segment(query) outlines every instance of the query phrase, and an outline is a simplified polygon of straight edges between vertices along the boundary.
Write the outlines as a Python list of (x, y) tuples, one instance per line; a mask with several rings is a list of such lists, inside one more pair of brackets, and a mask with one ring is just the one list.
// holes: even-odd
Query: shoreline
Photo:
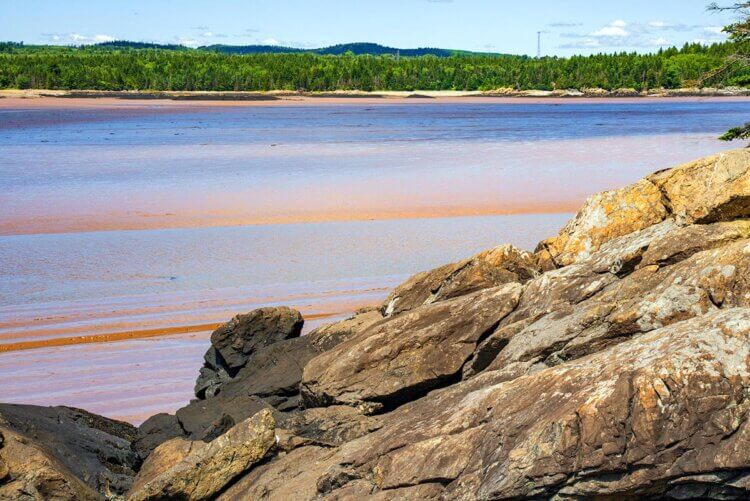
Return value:
[(106, 106), (138, 106), (169, 105), (182, 107), (205, 106), (253, 106), (355, 104), (420, 104), (441, 103), (456, 104), (460, 103), (483, 104), (554, 104), (571, 102), (590, 104), (610, 100), (624, 103), (673, 101), (706, 101), (745, 100), (750, 99), (750, 89), (734, 88), (721, 89), (713, 88), (686, 88), (682, 89), (657, 89), (640, 92), (630, 89), (621, 89), (609, 91), (603, 89), (565, 90), (553, 91), (500, 89), (488, 91), (342, 91), (320, 92), (272, 91), (114, 91), (74, 90), (70, 91), (34, 89), (30, 90), (0, 90), (0, 109), (57, 106), (65, 107)]

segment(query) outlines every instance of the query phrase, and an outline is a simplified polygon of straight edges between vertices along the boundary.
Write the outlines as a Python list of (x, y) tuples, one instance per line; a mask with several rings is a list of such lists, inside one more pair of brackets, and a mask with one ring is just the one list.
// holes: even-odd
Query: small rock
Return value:
[(173, 439), (157, 447), (143, 465), (127, 497), (128, 501), (138, 501), (166, 499), (202, 500), (211, 499), (238, 476), (247, 471), (255, 464), (262, 460), (275, 443), (275, 433), (276, 423), (270, 411), (264, 410), (238, 424), (219, 437), (208, 443), (201, 441), (190, 441), (180, 438)]

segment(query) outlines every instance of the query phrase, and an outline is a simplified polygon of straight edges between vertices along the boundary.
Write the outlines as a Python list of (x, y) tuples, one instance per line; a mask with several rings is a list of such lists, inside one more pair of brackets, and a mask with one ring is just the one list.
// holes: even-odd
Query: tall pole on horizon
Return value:
[(537, 57), (538, 59), (541, 58), (541, 31), (538, 31), (537, 34)]

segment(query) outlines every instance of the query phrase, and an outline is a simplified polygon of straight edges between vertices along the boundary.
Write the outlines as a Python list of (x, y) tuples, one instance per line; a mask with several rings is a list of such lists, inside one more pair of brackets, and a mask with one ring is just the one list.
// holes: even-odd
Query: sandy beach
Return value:
[(573, 102), (587, 104), (611, 101), (623, 103), (652, 102), (682, 102), (747, 101), (750, 97), (750, 89), (723, 91), (712, 89), (702, 92), (698, 89), (687, 89), (661, 90), (641, 95), (612, 95), (608, 94), (590, 95), (569, 95), (548, 91), (513, 91), (507, 90), (502, 93), (475, 91), (379, 91), (375, 92), (343, 91), (320, 93), (302, 93), (286, 91), (254, 92), (155, 92), (101, 91), (18, 90), (0, 89), (0, 109), (37, 108), (73, 108), (77, 109), (106, 108), (183, 108), (293, 106), (406, 104), (410, 105), (435, 103), (456, 104), (560, 104)]

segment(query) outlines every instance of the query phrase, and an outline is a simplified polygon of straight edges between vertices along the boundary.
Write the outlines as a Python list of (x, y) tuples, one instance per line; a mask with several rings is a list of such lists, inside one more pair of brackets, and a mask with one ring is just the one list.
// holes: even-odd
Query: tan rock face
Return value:
[(99, 500), (104, 498), (79, 478), (42, 444), (36, 442), (7, 428), (0, 426), (0, 434), (4, 439), (0, 448), (0, 499), (7, 500), (41, 501), (48, 500)]
[(417, 274), (411, 277), (392, 292), (383, 304), (382, 311), (385, 316), (390, 316), (414, 309), (420, 306), (468, 294), (476, 291), (493, 287), (508, 283), (524, 283), (540, 273), (540, 268), (536, 257), (530, 253), (506, 244), (480, 253), (469, 259)]
[[(687, 227), (676, 230), (670, 238), (654, 241), (655, 247), (641, 247), (642, 260), (633, 272), (619, 279), (609, 272), (603, 288), (601, 274), (594, 273), (572, 290), (566, 287), (530, 282), (516, 311), (480, 346), (477, 361), (487, 360), (493, 348), (499, 355), (489, 366), (490, 370), (520, 361), (534, 361), (554, 365), (595, 352), (639, 333), (646, 332), (707, 313), (716, 309), (750, 305), (750, 240), (738, 238), (747, 235), (748, 225), (744, 223), (735, 225), (730, 223), (700, 228), (707, 250), (690, 255), (696, 232)], [(604, 247), (589, 260), (551, 273), (553, 275), (561, 274), (618, 259), (613, 256), (607, 259)], [(627, 252), (627, 237), (610, 242)], [(580, 298), (579, 290), (598, 290), (588, 298)], [(713, 237), (721, 238), (726, 245), (712, 249)], [(651, 263), (653, 259), (672, 264), (659, 266)], [(642, 235), (634, 235), (630, 239), (643, 243)], [(648, 235), (658, 236), (660, 232), (644, 230)]]
[(682, 224), (728, 221), (750, 216), (750, 151), (742, 149), (722, 153), (654, 174), (628, 187), (595, 195), (588, 199), (583, 208), (557, 235), (540, 243), (537, 249), (538, 258), (546, 269), (568, 265), (587, 258), (605, 242), (644, 229), (669, 217), (674, 217)]
[(662, 190), (674, 215), (686, 222), (708, 223), (750, 217), (750, 149), (741, 149), (718, 154), (662, 172), (652, 175), (648, 179)]
[(643, 229), (660, 222), (667, 217), (669, 211), (664, 207), (662, 194), (656, 185), (646, 179), (623, 189), (610, 191), (595, 195), (587, 200), (582, 210), (563, 228), (558, 236), (545, 240), (539, 244), (537, 251), (543, 261), (550, 261), (556, 267), (565, 266), (588, 257), (604, 243), (615, 238)]
[(430, 389), (441, 386), (458, 374), (471, 355), (482, 336), (491, 333), (500, 320), (515, 308), (522, 290), (521, 284), (509, 284), (495, 288), (425, 306), (374, 325), (360, 334), (311, 360), (305, 368), (301, 385), (303, 398), (308, 406), (319, 406), (337, 403), (361, 407), (365, 412), (378, 412), (383, 409), (414, 398)]
[(180, 438), (173, 439), (161, 445), (154, 450), (143, 465), (126, 499), (130, 500), (180, 499), (193, 500), (211, 499), (236, 477), (245, 472), (262, 459), (275, 444), (275, 421), (270, 411), (264, 410), (234, 427), (224, 434), (209, 443), (199, 441), (193, 442)]

